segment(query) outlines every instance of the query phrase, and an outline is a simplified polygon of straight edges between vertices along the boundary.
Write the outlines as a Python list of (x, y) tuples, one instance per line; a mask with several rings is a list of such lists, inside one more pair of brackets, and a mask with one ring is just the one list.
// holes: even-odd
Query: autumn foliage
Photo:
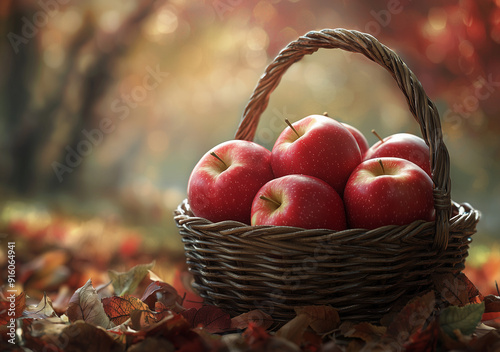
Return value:
[[(137, 243), (127, 255), (120, 250), (130, 238), (130, 230), (119, 227), (96, 226), (96, 222), (85, 223), (78, 228), (79, 232), (55, 231), (56, 224), (59, 228), (71, 228), (72, 223), (62, 222), (32, 231), (7, 229), (16, 241), (17, 258), (16, 295), (13, 300), (5, 287), (0, 297), (0, 351), (80, 351), (84, 348), (89, 351), (329, 351), (445, 351), (449, 350), (484, 351), (500, 349), (500, 295), (495, 286), (498, 273), (494, 264), (499, 261), (493, 249), (485, 265), (476, 267), (468, 266), (464, 272), (452, 274), (435, 274), (431, 276), (433, 284), (430, 289), (410, 298), (401, 298), (386, 315), (378, 321), (346, 321), (334, 307), (311, 304), (294, 308), (296, 316), (287, 322), (276, 321), (265, 312), (257, 309), (234, 316), (218, 307), (206, 304), (191, 288), (192, 278), (183, 265), (184, 256), (175, 257), (161, 248), (156, 252), (148, 252)], [(8, 311), (13, 303), (15, 315), (15, 344), (10, 344)], [(105, 235), (112, 230), (114, 236), (109, 240)], [(119, 268), (124, 271), (111, 270), (107, 268)]]
[(407, 301), (399, 301), (391, 311), (378, 322), (363, 322), (343, 321), (334, 307), (313, 305), (295, 308), (296, 316), (285, 324), (279, 324), (263, 311), (255, 310), (233, 317), (227, 312), (215, 306), (201, 304), (201, 298), (196, 307), (184, 308), (185, 297), (179, 295), (176, 288), (161, 280), (152, 270), (154, 263), (137, 265), (124, 273), (112, 272), (109, 284), (95, 288), (90, 279), (72, 294), (65, 308), (56, 307), (46, 294), (38, 304), (28, 305), (24, 291), (15, 297), (15, 316), (18, 328), (15, 345), (9, 344), (7, 332), (8, 317), (5, 313), (10, 303), (4, 295), (1, 302), (2, 350), (11, 351), (72, 351), (84, 346), (93, 351), (221, 351), (235, 349), (245, 351), (279, 350), (284, 351), (419, 351), (456, 350), (483, 351), (487, 348), (500, 348), (500, 297), (495, 295), (483, 296), (464, 273), (434, 275), (434, 288)]

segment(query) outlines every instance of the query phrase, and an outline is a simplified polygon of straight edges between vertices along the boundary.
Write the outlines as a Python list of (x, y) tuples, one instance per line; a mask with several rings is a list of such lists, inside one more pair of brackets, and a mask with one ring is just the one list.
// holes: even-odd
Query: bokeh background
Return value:
[[(124, 270), (134, 264), (156, 260), (157, 271), (172, 277), (173, 265), (182, 262), (182, 245), (171, 214), (186, 195), (187, 180), (194, 165), (209, 148), (233, 137), (243, 110), (266, 65), (291, 41), (311, 30), (342, 27), (370, 33), (400, 54), (407, 65), (414, 71), (441, 114), (445, 140), (451, 156), (452, 196), (456, 202), (469, 202), (483, 213), (471, 250), (470, 275), (484, 275), (485, 286), (500, 278), (500, 216), (500, 185), (498, 181), (500, 152), (500, 0), (435, 1), (387, 0), (366, 1), (243, 0), (84, 0), (1, 0), (0, 5), (0, 225), (2, 245), (14, 238), (19, 268), (19, 284), (35, 293), (64, 284), (77, 287), (91, 276), (95, 282), (106, 281), (106, 269)], [(255, 141), (271, 149), (284, 117), (294, 121), (310, 114), (324, 112), (363, 131), (371, 144), (377, 140), (370, 132), (374, 128), (383, 136), (399, 132), (421, 133), (391, 75), (363, 57), (338, 50), (322, 50), (293, 65), (271, 97), (270, 103), (261, 120)], [(6, 250), (1, 250), (0, 259), (4, 267)]]

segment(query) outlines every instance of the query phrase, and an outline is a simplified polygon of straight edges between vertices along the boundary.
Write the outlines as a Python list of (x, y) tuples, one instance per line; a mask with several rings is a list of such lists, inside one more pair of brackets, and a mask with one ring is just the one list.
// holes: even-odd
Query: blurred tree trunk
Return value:
[[(39, 192), (66, 189), (78, 189), (79, 179), (78, 175), (84, 165), (74, 169), (62, 182), (52, 168), (54, 161), (64, 165), (67, 154), (66, 147), (75, 150), (83, 137), (82, 129), (91, 130), (100, 120), (96, 106), (113, 81), (115, 62), (128, 53), (128, 49), (140, 39), (138, 27), (150, 16), (161, 1), (145, 0), (139, 2), (136, 9), (128, 16), (116, 32), (110, 34), (100, 33), (91, 13), (85, 16), (82, 26), (71, 39), (66, 49), (64, 62), (54, 73), (55, 88), (44, 93), (42, 104), (33, 104), (33, 86), (40, 83), (37, 79), (43, 63), (39, 42), (44, 28), (35, 28), (33, 36), (26, 36), (26, 21), (32, 19), (34, 14), (41, 11), (39, 4), (35, 1), (28, 7), (26, 2), (20, 3), (12, 0), (4, 1), (0, 7), (4, 25), (0, 28), (3, 38), (16, 38), (20, 40), (19, 45), (12, 45), (12, 41), (7, 40), (3, 45), (1, 62), (6, 76), (0, 80), (4, 92), (3, 103), (4, 126), (9, 133), (3, 147), (8, 154), (0, 165), (0, 177), (6, 180), (9, 188), (20, 195), (32, 195)], [(77, 65), (83, 50), (92, 57), (92, 62), (84, 71), (78, 70)], [(105, 51), (100, 49), (96, 41), (96, 36), (106, 36), (106, 41), (109, 45)], [(69, 88), (78, 91), (79, 101), (75, 102), (67, 93)], [(63, 131), (57, 131), (58, 135), (57, 141), (52, 140), (61, 121), (67, 128)]]

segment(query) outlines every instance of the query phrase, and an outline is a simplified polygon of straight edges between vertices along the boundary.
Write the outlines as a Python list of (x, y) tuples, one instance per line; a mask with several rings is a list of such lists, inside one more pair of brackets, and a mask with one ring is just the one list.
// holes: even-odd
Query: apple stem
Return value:
[(213, 156), (217, 159), (223, 163), (227, 170), (228, 167), (226, 163), (214, 152), (212, 152), (209, 154)]
[(381, 159), (378, 159), (378, 161), (382, 169), (382, 173), (385, 174), (385, 169), (383, 163)]
[(278, 207), (282, 206), (280, 205), (282, 204), (278, 202), (263, 195), (259, 195), (261, 196), (259, 198), (263, 200), (268, 201), (274, 204)]
[(300, 135), (299, 134), (293, 126), (288, 119), (285, 119), (285, 121), (290, 128), (294, 131), (298, 138), (299, 137), (300, 139)]
[(381, 137), (373, 128), (371, 131), (381, 142), (382, 144), (384, 141), (382, 137), (381, 139)]
[(324, 112), (323, 115), (324, 116), (329, 117), (328, 112)]

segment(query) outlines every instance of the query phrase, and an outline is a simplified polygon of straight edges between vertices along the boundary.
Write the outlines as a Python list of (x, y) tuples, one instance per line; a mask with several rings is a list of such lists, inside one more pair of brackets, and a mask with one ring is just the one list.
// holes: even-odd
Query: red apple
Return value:
[(240, 140), (231, 140), (218, 145), (206, 153), (195, 166), (188, 181), (188, 202), (194, 215), (205, 218), (213, 222), (217, 222), (225, 220), (233, 220), (249, 224), (252, 201), (256, 193), (265, 183), (274, 178), (270, 162), (271, 152), (267, 149), (253, 142)]
[(290, 226), (311, 229), (324, 228), (338, 231), (346, 229), (346, 220), (344, 206), (342, 200), (336, 191), (327, 183), (317, 178), (310, 176), (294, 174), (274, 179), (265, 184), (257, 193), (252, 204), (252, 210), (251, 225), (260, 225)]
[(429, 148), (423, 139), (415, 135), (407, 133), (398, 133), (382, 139), (369, 148), (364, 156), (364, 160), (373, 159), (384, 157), (394, 157), (406, 159), (420, 166), (429, 176), (431, 176), (430, 163), (430, 153)]
[(303, 174), (319, 178), (328, 183), (341, 195), (351, 172), (361, 161), (361, 153), (355, 138), (342, 124), (331, 118), (320, 115), (310, 115), (296, 122), (290, 127), (285, 128), (277, 139), (272, 150), (271, 163), (275, 177), (279, 177), (292, 174)]
[(399, 158), (380, 158), (366, 160), (354, 170), (347, 183), (344, 194), (344, 201), (349, 227), (354, 228), (372, 229), (386, 225), (405, 225), (417, 220), (433, 221), (434, 215), (433, 182), (427, 173), (415, 164), (407, 160)]
[(348, 129), (354, 137), (355, 138), (358, 145), (359, 146), (362, 157), (363, 157), (366, 152), (369, 148), (369, 144), (366, 138), (363, 133), (356, 128), (346, 123), (342, 123), (342, 125)]

